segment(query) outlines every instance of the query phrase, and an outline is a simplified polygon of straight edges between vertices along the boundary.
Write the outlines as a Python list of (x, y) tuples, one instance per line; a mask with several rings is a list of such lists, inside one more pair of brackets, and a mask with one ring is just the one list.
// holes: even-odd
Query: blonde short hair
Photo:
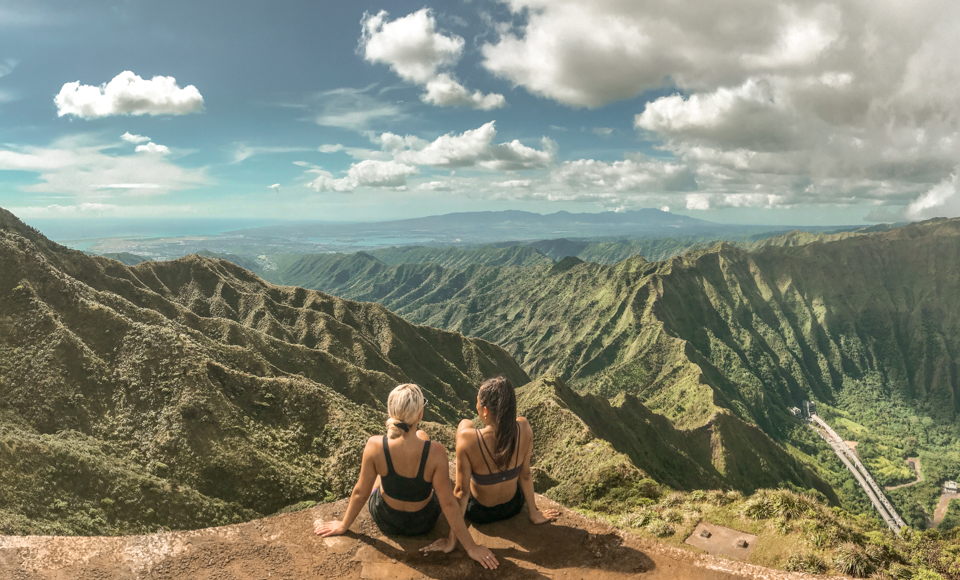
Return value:
[(399, 385), (393, 389), (388, 398), (387, 407), (389, 417), (386, 422), (388, 438), (393, 439), (400, 437), (407, 431), (400, 426), (402, 424), (412, 429), (420, 418), (420, 413), (424, 406), (424, 398), (420, 387), (415, 384), (409, 383)]

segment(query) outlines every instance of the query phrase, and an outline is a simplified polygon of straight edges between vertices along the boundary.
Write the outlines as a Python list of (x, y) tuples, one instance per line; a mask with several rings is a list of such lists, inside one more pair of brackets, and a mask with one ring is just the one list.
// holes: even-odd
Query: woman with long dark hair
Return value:
[(433, 529), (442, 510), (450, 527), (451, 536), (460, 540), (470, 556), (486, 568), (493, 569), (498, 568), (498, 562), (490, 550), (474, 542), (466, 527), (460, 507), (452, 492), (448, 471), (447, 454), (442, 444), (430, 441), (428, 435), (417, 427), (422, 418), (425, 401), (420, 388), (414, 384), (403, 384), (393, 389), (388, 399), (387, 435), (370, 437), (364, 449), (359, 477), (353, 490), (347, 510), (341, 521), (324, 522), (316, 528), (315, 533), (324, 537), (343, 534), (348, 530), (366, 502), (372, 519), (384, 535), (423, 535)]
[[(533, 447), (533, 431), (525, 417), (516, 417), (516, 396), (514, 387), (507, 378), (500, 376), (484, 381), (478, 391), (477, 412), (484, 425), (482, 429), (477, 428), (471, 420), (462, 420), (458, 426), (456, 445), (456, 483), (454, 492), (467, 519), (478, 524), (490, 523), (510, 518), (518, 514), (526, 503), (530, 520), (536, 525), (551, 522), (559, 517), (559, 511), (551, 509), (541, 511), (537, 509), (530, 466)], [(453, 551), (459, 536), (451, 533), (449, 537), (428, 546), (427, 550)]]

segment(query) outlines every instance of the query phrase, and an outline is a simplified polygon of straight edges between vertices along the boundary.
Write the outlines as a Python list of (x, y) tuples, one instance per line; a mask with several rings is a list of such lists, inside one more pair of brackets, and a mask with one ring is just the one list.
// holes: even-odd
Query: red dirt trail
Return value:
[(475, 538), (493, 550), (502, 565), (495, 571), (484, 570), (459, 548), (454, 553), (421, 555), (417, 550), (447, 532), (443, 519), (430, 536), (417, 538), (386, 538), (380, 534), (364, 508), (349, 534), (336, 538), (319, 538), (312, 533), (317, 522), (336, 518), (345, 511), (347, 499), (302, 511), (224, 527), (141, 536), (97, 537), (0, 536), (0, 578), (8, 580), (168, 580), (184, 578), (204, 580), (352, 579), (377, 580), (409, 580), (428, 578), (440, 580), (505, 579), (617, 580), (630, 578), (648, 580), (800, 579), (812, 576), (769, 569), (658, 544), (615, 529), (565, 509), (540, 496), (537, 503), (562, 510), (561, 518), (552, 525), (534, 526), (522, 515), (505, 522), (470, 528)]

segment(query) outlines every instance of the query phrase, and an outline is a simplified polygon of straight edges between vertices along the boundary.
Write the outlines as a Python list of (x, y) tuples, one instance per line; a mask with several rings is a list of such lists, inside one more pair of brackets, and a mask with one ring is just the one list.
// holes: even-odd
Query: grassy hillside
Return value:
[[(865, 429), (848, 437), (867, 440), (868, 461), (887, 483), (897, 483), (903, 458), (919, 449), (946, 460), (941, 473), (960, 472), (957, 421), (957, 360), (960, 337), (957, 315), (960, 293), (958, 220), (937, 220), (903, 227), (812, 235), (800, 231), (744, 244), (753, 251), (727, 243), (688, 252), (665, 261), (652, 263), (638, 256), (610, 266), (570, 259), (553, 265), (444, 267), (436, 264), (389, 265), (364, 255), (343, 256), (315, 278), (303, 277), (297, 282), (361, 300), (380, 302), (414, 322), (449, 329), (496, 342), (509, 350), (532, 376), (553, 372), (580, 393), (594, 393), (613, 400), (629, 395), (680, 430), (713, 429), (718, 421), (733, 424), (727, 436), (722, 426), (711, 461), (716, 471), (734, 473), (727, 466), (751, 464), (733, 442), (754, 427), (770, 438), (784, 480), (800, 486), (815, 480), (790, 474), (788, 458), (796, 458), (830, 484), (850, 507), (867, 506), (842, 468), (820, 457), (822, 447), (787, 411), (809, 397), (851, 417)], [(927, 495), (894, 500), (906, 514), (931, 503)]]
[(426, 419), (448, 425), (470, 413), (478, 382), (501, 372), (522, 385), (528, 376), (505, 351), (494, 345), (446, 331), (414, 326), (378, 305), (355, 303), (304, 289), (273, 286), (229, 262), (193, 256), (170, 262), (144, 262), (133, 267), (59, 247), (0, 209), (0, 533), (108, 534), (206, 526), (269, 514), (294, 503), (344, 496), (355, 481), (361, 448), (368, 434), (382, 432), (386, 394), (399, 382), (415, 381), (424, 387), (431, 402)]

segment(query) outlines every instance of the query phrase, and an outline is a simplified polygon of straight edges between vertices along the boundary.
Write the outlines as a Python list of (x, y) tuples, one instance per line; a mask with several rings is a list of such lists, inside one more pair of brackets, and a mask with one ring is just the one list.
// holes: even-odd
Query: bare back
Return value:
[[(446, 452), (441, 444), (420, 437), (405, 436), (394, 439), (388, 439), (387, 444), (394, 473), (406, 478), (414, 478), (419, 472), (425, 440), (430, 447), (429, 455), (422, 476), (425, 482), (433, 484), (441, 457), (443, 463), (444, 475), (446, 475)], [(373, 465), (378, 477), (378, 482), (388, 474), (387, 458), (383, 450), (383, 436), (375, 436), (368, 439), (365, 457), (369, 449)], [(404, 501), (390, 497), (380, 484), (381, 495), (390, 507), (402, 511), (417, 511), (429, 504), (430, 498), (417, 502)]]
[[(473, 473), (484, 475), (504, 471), (495, 464), (489, 454), (485, 455), (481, 446), (485, 444), (488, 451), (495, 448), (495, 432), (490, 426), (478, 431), (483, 441), (477, 439), (477, 432), (473, 429), (458, 430), (457, 441), (457, 455), (458, 465), (457, 480), (458, 488), (467, 484), (461, 478), (469, 478)], [(491, 506), (504, 503), (512, 499), (517, 492), (519, 482), (518, 478), (499, 483), (484, 485), (479, 485), (471, 479), (469, 483), (471, 495), (483, 505)], [(516, 423), (519, 427), (518, 448), (511, 458), (510, 464), (504, 467), (508, 470), (519, 465), (528, 470), (532, 452), (532, 430), (525, 417), (518, 417)], [(463, 472), (459, 464), (465, 460), (470, 473)]]

